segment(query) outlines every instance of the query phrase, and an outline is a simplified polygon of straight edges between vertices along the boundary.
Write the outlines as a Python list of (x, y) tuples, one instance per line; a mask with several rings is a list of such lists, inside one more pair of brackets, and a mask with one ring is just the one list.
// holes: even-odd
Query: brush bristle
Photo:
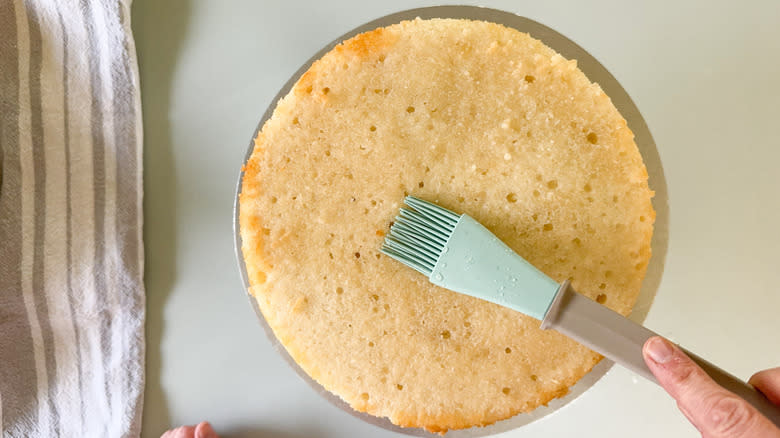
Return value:
[(380, 252), (418, 271), (427, 276), (431, 275), (438, 259), (442, 252), (460, 217), (456, 214), (435, 204), (408, 195), (403, 202), (412, 209), (402, 207), (382, 245)]

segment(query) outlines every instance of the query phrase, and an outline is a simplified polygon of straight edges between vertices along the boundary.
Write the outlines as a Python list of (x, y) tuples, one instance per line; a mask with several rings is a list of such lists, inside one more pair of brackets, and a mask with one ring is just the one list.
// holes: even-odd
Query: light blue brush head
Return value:
[(434, 204), (409, 195), (403, 202), (410, 208), (402, 207), (382, 245), (381, 252), (427, 276), (431, 282), (439, 286), (508, 307), (540, 320), (544, 317), (558, 290), (559, 285), (516, 253), (482, 225), (467, 215), (460, 215)]

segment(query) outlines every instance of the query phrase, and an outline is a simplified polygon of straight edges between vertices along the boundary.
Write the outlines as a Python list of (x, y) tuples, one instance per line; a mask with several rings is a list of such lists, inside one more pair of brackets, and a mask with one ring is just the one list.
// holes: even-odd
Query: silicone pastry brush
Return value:
[[(567, 280), (560, 285), (537, 269), (501, 241), (482, 225), (467, 215), (459, 215), (430, 202), (409, 196), (403, 201), (409, 208), (402, 208), (384, 241), (381, 252), (427, 276), (432, 283), (447, 289), (502, 305), (540, 320), (542, 329), (553, 329), (561, 333), (646, 378), (656, 381), (643, 359), (642, 349), (646, 340), (657, 334), (589, 298), (575, 292)], [(769, 402), (761, 393), (741, 380), (697, 356), (686, 351), (717, 383), (749, 402), (780, 427), (780, 410)]]

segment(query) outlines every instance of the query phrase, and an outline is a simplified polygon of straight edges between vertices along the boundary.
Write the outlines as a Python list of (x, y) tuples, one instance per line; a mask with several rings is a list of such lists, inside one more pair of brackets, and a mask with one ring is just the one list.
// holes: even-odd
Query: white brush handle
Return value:
[[(656, 379), (647, 366), (643, 358), (642, 349), (646, 341), (657, 334), (600, 304), (574, 291), (567, 280), (561, 286), (542, 322), (541, 329), (551, 328), (563, 334), (642, 376), (657, 383)], [(780, 407), (774, 405), (762, 394), (750, 385), (707, 361), (683, 349), (686, 354), (695, 362), (718, 384), (745, 400), (773, 422), (780, 427)]]

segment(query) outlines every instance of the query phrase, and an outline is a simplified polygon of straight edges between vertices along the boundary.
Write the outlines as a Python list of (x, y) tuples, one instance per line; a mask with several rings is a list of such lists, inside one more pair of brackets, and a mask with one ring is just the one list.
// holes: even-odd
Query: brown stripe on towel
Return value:
[(32, 422), (36, 422), (38, 410), (36, 395), (30, 388), (36, 388), (36, 371), (30, 322), (27, 317), (22, 291), (21, 270), (22, 232), (21, 171), (21, 160), (19, 147), (19, 75), (16, 16), (14, 2), (4, 1), (0, 3), (0, 221), (0, 275), (0, 334), (0, 350), (5, 361), (0, 368), (0, 390), (3, 416), (0, 420), (0, 430), (10, 434), (20, 425), (6, 423), (10, 420), (25, 418)]
[[(45, 291), (45, 274), (44, 270), (45, 248), (46, 200), (46, 163), (42, 113), (41, 70), (43, 54), (40, 21), (34, 6), (30, 5), (28, 9), (28, 21), (30, 44), (30, 65), (29, 74), (32, 152), (33, 157), (34, 193), (34, 210), (32, 219), (34, 223), (32, 284), (34, 301), (41, 332), (48, 381), (52, 383), (56, 381), (57, 375), (54, 346), (54, 336)], [(58, 430), (59, 419), (54, 406), (55, 385), (50, 384), (48, 388), (49, 395), (46, 400), (50, 414), (52, 430)]]

